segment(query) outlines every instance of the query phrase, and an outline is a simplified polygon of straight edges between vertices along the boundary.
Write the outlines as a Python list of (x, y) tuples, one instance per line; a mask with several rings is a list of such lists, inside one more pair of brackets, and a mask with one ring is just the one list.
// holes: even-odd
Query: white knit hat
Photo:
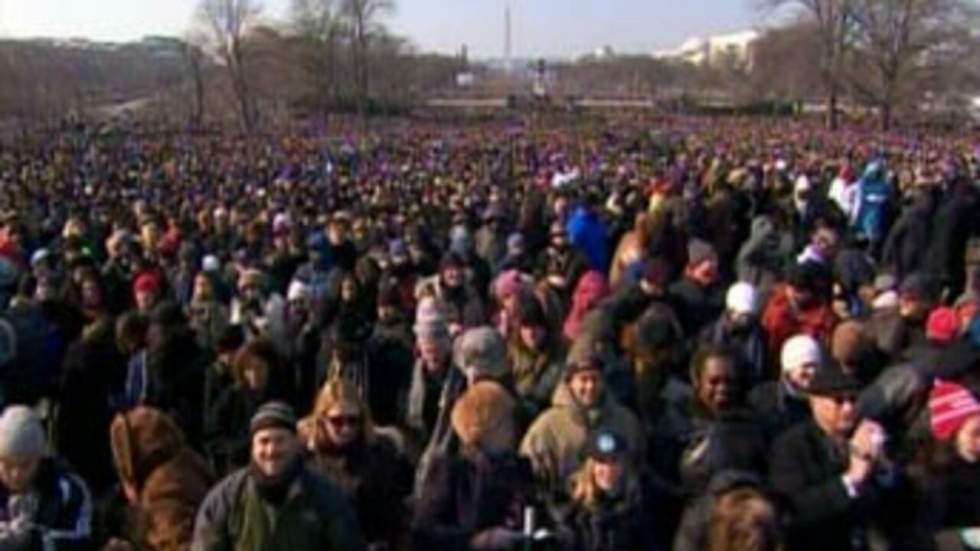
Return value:
[(30, 459), (43, 457), (46, 452), (46, 436), (40, 418), (34, 410), (28, 407), (20, 405), (14, 405), (5, 409), (0, 419), (0, 458), (23, 458)]
[(310, 293), (309, 286), (303, 282), (298, 280), (293, 280), (289, 286), (287, 294), (287, 300), (291, 301), (306, 300), (310, 298)]
[(202, 267), (203, 271), (212, 273), (215, 272), (219, 272), (221, 268), (221, 263), (217, 256), (213, 255), (206, 255), (202, 261)]
[(822, 354), (819, 343), (815, 339), (808, 335), (799, 334), (789, 339), (783, 346), (781, 354), (781, 364), (783, 372), (791, 371), (799, 368), (807, 364), (820, 364), (822, 361)]
[(743, 282), (739, 282), (732, 285), (727, 292), (726, 301), (726, 308), (730, 311), (737, 314), (757, 314), (759, 310), (759, 296), (754, 286), (749, 283)]

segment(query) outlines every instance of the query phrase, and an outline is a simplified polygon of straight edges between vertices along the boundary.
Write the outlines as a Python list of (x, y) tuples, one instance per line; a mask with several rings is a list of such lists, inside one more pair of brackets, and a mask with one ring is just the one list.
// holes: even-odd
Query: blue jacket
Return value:
[(884, 240), (888, 222), (887, 218), (893, 199), (894, 193), (891, 186), (884, 178), (882, 165), (875, 162), (868, 165), (862, 179), (859, 183), (859, 201), (856, 228), (860, 234), (873, 241)]
[(579, 207), (574, 211), (567, 224), (566, 228), (570, 238), (570, 242), (586, 256), (592, 269), (605, 273), (609, 263), (609, 255), (608, 232), (604, 223), (595, 212), (590, 211), (584, 207)]
[(28, 494), (13, 496), (4, 488), (0, 487), (0, 549), (46, 550), (51, 549), (58, 551), (87, 549), (91, 541), (91, 528), (93, 505), (87, 488), (82, 480), (52, 459), (43, 459), (39, 469), (32, 489)]

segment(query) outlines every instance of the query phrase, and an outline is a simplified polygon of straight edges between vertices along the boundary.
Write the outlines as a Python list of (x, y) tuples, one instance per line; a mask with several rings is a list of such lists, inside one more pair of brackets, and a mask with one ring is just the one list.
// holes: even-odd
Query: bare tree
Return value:
[(202, 125), (204, 120), (205, 98), (206, 90), (204, 76), (205, 55), (200, 45), (204, 41), (198, 36), (192, 36), (182, 42), (181, 52), (184, 59), (193, 90), (193, 108), (190, 117), (190, 127), (198, 130)]
[(844, 58), (854, 39), (854, 0), (761, 0), (761, 6), (765, 9), (772, 9), (790, 6), (795, 6), (801, 9), (813, 20), (821, 43), (820, 72), (827, 94), (827, 124), (830, 129), (835, 129), (839, 126), (838, 109), (838, 102), (843, 83), (842, 75)]
[(198, 16), (210, 35), (211, 48), (224, 64), (236, 98), (239, 115), (243, 128), (247, 131), (252, 129), (255, 125), (258, 115), (255, 102), (251, 92), (246, 69), (246, 62), (243, 45), (244, 36), (250, 26), (254, 24), (261, 12), (261, 5), (258, 0), (201, 0)]
[(290, 19), (293, 30), (304, 44), (298, 60), (301, 67), (312, 77), (313, 85), (321, 107), (326, 107), (330, 102), (335, 101), (339, 93), (338, 51), (342, 48), (340, 42), (344, 29), (344, 23), (339, 14), (339, 6), (335, 0), (293, 0), (290, 9)]
[(362, 118), (366, 115), (367, 102), (369, 95), (369, 50), (371, 38), (379, 25), (379, 19), (393, 11), (395, 7), (394, 0), (343, 0), (341, 12), (347, 23), (351, 41), (351, 53), (354, 76), (356, 101), (359, 113)]
[(883, 130), (891, 129), (895, 107), (915, 86), (917, 73), (929, 68), (935, 68), (956, 60), (967, 52), (962, 46), (968, 42), (971, 22), (975, 23), (969, 6), (965, 0), (853, 0), (853, 12), (858, 31), (855, 53), (855, 73), (851, 83), (855, 90), (878, 106)]

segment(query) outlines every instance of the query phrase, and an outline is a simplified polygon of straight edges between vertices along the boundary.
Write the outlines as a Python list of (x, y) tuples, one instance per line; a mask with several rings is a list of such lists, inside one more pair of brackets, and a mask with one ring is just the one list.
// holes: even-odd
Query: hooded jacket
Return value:
[(571, 244), (580, 250), (587, 258), (592, 269), (604, 272), (608, 266), (610, 253), (609, 254), (608, 231), (604, 223), (596, 213), (580, 206), (572, 215), (567, 225), (567, 229)]
[(892, 187), (884, 178), (882, 165), (874, 161), (867, 167), (859, 185), (858, 211), (856, 225), (858, 232), (873, 242), (881, 241), (885, 236), (889, 221), (889, 216), (894, 194)]
[(186, 444), (182, 433), (173, 421), (157, 409), (141, 407), (115, 417), (110, 430), (114, 460), (120, 480), (136, 489), (138, 502), (130, 504), (135, 522), (127, 540), (141, 549), (149, 551), (175, 551), (188, 549), (191, 542), (195, 512), (204, 499), (213, 480), (213, 476), (202, 458)]
[(26, 494), (12, 495), (0, 484), (0, 549), (73, 551), (88, 549), (91, 543), (92, 501), (87, 487), (79, 477), (50, 457), (41, 460), (30, 491)]
[(778, 358), (783, 345), (792, 335), (803, 333), (811, 336), (823, 343), (829, 343), (837, 320), (836, 316), (830, 306), (822, 302), (806, 309), (799, 309), (791, 303), (785, 286), (781, 286), (774, 289), (772, 297), (763, 314), (762, 324), (769, 337), (770, 358)]
[(537, 478), (543, 480), (553, 488), (564, 488), (569, 479), (580, 467), (590, 433), (598, 427), (603, 427), (619, 434), (625, 439), (634, 465), (642, 465), (645, 457), (645, 438), (641, 424), (635, 415), (617, 402), (610, 393), (604, 391), (596, 407), (588, 409), (579, 404), (572, 394), (567, 384), (564, 380), (555, 390), (552, 407), (538, 417), (527, 432), (520, 447), (520, 454), (530, 459)]
[(751, 227), (749, 239), (743, 244), (737, 255), (736, 268), (738, 279), (752, 284), (759, 290), (762, 296), (766, 296), (781, 275), (784, 267), (792, 255), (793, 247), (792, 237), (787, 233), (778, 232), (770, 218), (766, 216), (760, 216), (753, 220)]
[(932, 196), (927, 194), (922, 194), (913, 203), (901, 216), (890, 230), (882, 252), (882, 265), (888, 268), (893, 275), (900, 281), (907, 275), (918, 271), (923, 267), (923, 253), (929, 246), (932, 222), (934, 214), (934, 208)]
[(609, 288), (601, 272), (591, 271), (584, 274), (578, 282), (574, 292), (571, 309), (564, 323), (563, 331), (566, 338), (570, 341), (574, 341), (580, 332), (583, 321), (588, 313), (609, 295)]

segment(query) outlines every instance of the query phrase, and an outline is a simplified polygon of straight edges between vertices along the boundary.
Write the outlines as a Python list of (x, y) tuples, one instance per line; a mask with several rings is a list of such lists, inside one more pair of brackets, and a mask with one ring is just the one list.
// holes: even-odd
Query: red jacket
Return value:
[(833, 331), (838, 321), (831, 307), (824, 302), (804, 310), (798, 310), (789, 300), (786, 285), (781, 285), (776, 287), (763, 315), (762, 324), (768, 335), (771, 358), (779, 358), (783, 344), (791, 337), (798, 334), (806, 334), (829, 346)]

